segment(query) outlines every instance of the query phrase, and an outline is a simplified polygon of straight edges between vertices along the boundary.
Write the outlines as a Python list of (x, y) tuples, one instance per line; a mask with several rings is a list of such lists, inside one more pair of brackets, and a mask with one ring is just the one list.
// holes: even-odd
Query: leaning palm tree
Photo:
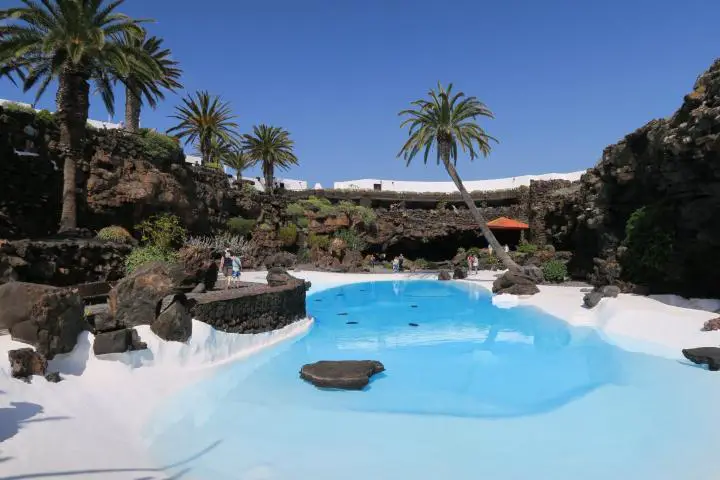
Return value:
[(265, 191), (272, 193), (273, 189), (274, 175), (275, 168), (286, 169), (293, 165), (298, 165), (298, 160), (293, 151), (294, 147), (294, 141), (290, 139), (289, 132), (279, 127), (269, 126), (263, 124), (253, 127), (253, 134), (247, 134), (243, 135), (242, 147), (252, 162), (261, 162), (265, 183)]
[(228, 167), (236, 171), (236, 181), (240, 182), (242, 178), (242, 171), (252, 164), (248, 154), (239, 148), (235, 147), (231, 147), (228, 151), (224, 153), (221, 159), (221, 162)]
[(206, 91), (197, 91), (194, 97), (192, 93), (182, 100), (184, 105), (176, 107), (176, 114), (171, 117), (181, 121), (178, 125), (169, 129), (168, 134), (173, 133), (180, 138), (185, 138), (185, 144), (195, 144), (201, 155), (202, 164), (210, 163), (213, 149), (213, 141), (231, 144), (237, 141), (236, 130), (238, 126), (234, 121), (236, 117), (232, 112), (229, 103), (222, 101), (221, 97), (211, 94)]
[[(140, 69), (140, 64), (133, 64), (128, 60), (133, 52), (119, 41), (120, 35), (141, 36), (143, 20), (136, 20), (116, 12), (123, 0), (108, 1), (102, 0), (19, 0), (24, 6), (0, 10), (0, 69), (19, 72), (26, 91), (37, 86), (36, 102), (54, 80), (58, 82), (56, 117), (60, 128), (59, 149), (64, 162), (63, 173), (64, 177), (62, 209), (60, 224), (60, 231), (72, 230), (77, 227), (76, 188), (76, 164), (83, 156), (89, 105), (90, 81), (94, 82), (109, 112), (114, 114), (114, 99), (112, 91), (111, 72), (128, 72), (132, 67)], [(153, 65), (143, 65), (150, 71)]]
[(172, 60), (170, 50), (162, 48), (163, 40), (154, 36), (148, 37), (145, 33), (140, 37), (126, 34), (122, 36), (122, 42), (136, 54), (129, 58), (133, 65), (137, 64), (141, 67), (151, 61), (157, 67), (152, 71), (147, 71), (142, 68), (132, 68), (125, 77), (120, 74), (119, 78), (126, 88), (125, 115), (125, 129), (131, 132), (137, 132), (140, 127), (140, 115), (143, 104), (147, 104), (152, 108), (156, 108), (158, 101), (164, 99), (164, 90), (172, 91), (183, 86), (178, 81), (182, 72), (177, 62)]
[(399, 115), (408, 117), (401, 124), (401, 128), (409, 124), (409, 138), (397, 155), (404, 158), (408, 165), (417, 154), (424, 150), (423, 158), (426, 164), (431, 150), (435, 146), (438, 164), (441, 162), (455, 184), (486, 239), (506, 267), (511, 270), (519, 270), (519, 266), (510, 258), (487, 225), (486, 220), (465, 188), (455, 168), (458, 155), (458, 146), (469, 155), (471, 161), (480, 155), (487, 156), (491, 149), (490, 141), (498, 141), (486, 133), (475, 121), (477, 117), (494, 118), (492, 112), (475, 97), (467, 97), (461, 92), (453, 94), (451, 83), (446, 90), (439, 82), (438, 89), (429, 91), (429, 99), (421, 99), (411, 103), (417, 108), (400, 111)]

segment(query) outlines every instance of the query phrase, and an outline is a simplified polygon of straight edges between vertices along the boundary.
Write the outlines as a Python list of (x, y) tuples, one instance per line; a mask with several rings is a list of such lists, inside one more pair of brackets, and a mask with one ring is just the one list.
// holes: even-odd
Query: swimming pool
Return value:
[[(673, 360), (624, 351), (603, 341), (594, 329), (577, 328), (533, 308), (498, 309), (492, 305), (490, 293), (470, 283), (427, 281), (389, 281), (351, 284), (308, 295), (308, 312), (317, 320), (308, 335), (222, 368), (217, 374), (172, 399), (148, 428), (151, 452), (164, 464), (186, 460), (177, 470), (187, 469), (188, 478), (206, 479), (554, 479), (700, 479), (720, 477), (720, 464), (712, 440), (719, 420), (713, 403), (720, 393), (720, 379), (714, 373)], [(334, 359), (369, 359), (382, 361), (387, 371), (374, 377), (365, 391), (320, 390), (298, 378), (302, 364)]]

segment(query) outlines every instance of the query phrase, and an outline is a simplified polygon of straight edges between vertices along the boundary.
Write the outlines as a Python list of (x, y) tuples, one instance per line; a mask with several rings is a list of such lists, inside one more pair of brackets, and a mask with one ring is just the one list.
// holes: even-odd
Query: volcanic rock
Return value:
[(47, 361), (43, 355), (30, 348), (21, 348), (23, 349), (10, 350), (8, 354), (11, 370), (11, 377), (29, 380), (32, 375), (45, 375), (47, 367)]
[(354, 360), (345, 360), (343, 361), (321, 361), (311, 364), (307, 364), (303, 366), (300, 372), (300, 377), (318, 387), (323, 388), (333, 388), (355, 390), (359, 390), (365, 387), (369, 382), (370, 377), (385, 370), (383, 364), (377, 361), (369, 360), (356, 361)]
[(151, 325), (151, 330), (162, 339), (169, 341), (186, 342), (190, 337), (192, 333), (192, 316), (190, 312), (190, 303), (184, 294), (175, 294), (168, 307), (163, 310), (157, 318)]
[(537, 294), (539, 290), (532, 278), (522, 273), (511, 271), (507, 271), (493, 282), (492, 292), (498, 294), (529, 295)]
[(720, 370), (720, 348), (716, 347), (701, 347), (699, 348), (683, 349), (682, 352), (685, 357), (693, 363), (702, 365), (704, 364), (708, 365), (708, 369), (712, 371)]

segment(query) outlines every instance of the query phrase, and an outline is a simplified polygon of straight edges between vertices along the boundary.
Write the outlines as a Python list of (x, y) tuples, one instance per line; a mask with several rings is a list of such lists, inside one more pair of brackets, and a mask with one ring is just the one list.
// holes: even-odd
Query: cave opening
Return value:
[[(462, 247), (466, 250), (473, 247), (482, 248), (487, 248), (488, 244), (479, 230), (468, 230), (464, 231), (457, 231), (447, 235), (439, 237), (421, 239), (417, 238), (402, 238), (385, 249), (383, 253), (390, 259), (401, 254), (412, 261), (421, 258), (430, 261), (438, 262), (452, 259), (456, 254), (458, 249)], [(511, 250), (515, 249), (519, 243), (521, 236), (519, 230), (498, 230), (493, 232), (501, 245), (508, 245)]]

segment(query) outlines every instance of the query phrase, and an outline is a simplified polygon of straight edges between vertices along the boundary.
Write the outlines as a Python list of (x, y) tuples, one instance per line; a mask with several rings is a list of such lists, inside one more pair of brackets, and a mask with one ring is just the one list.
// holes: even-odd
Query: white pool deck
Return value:
[[(198, 321), (193, 323), (193, 337), (185, 344), (161, 341), (146, 326), (137, 327), (143, 340), (148, 343), (149, 351), (125, 353), (98, 360), (91, 352), (92, 334), (83, 334), (75, 351), (52, 360), (49, 370), (59, 370), (66, 380), (54, 385), (39, 377), (29, 384), (10, 378), (7, 351), (26, 346), (0, 335), (0, 479), (57, 478), (100, 479), (168, 479), (165, 469), (182, 467), (183, 459), (171, 466), (155, 465), (146, 452), (141, 429), (153, 411), (168, 396), (210, 374), (219, 365), (254, 353), (275, 343), (307, 332), (313, 321), (308, 319), (274, 332), (255, 335), (223, 334)], [(540, 286), (540, 294), (524, 299), (507, 296), (494, 297), (495, 304), (506, 309), (519, 305), (535, 306), (574, 325), (593, 327), (608, 341), (628, 350), (681, 359), (681, 348), (720, 345), (720, 332), (700, 332), (704, 321), (718, 316), (720, 300), (688, 300), (672, 296), (653, 298), (629, 295), (604, 300), (593, 310), (583, 308), (580, 287)], [(295, 271), (294, 275), (312, 281), (312, 292), (349, 283), (378, 280), (397, 280), (435, 277), (421, 274), (341, 274)], [(497, 272), (487, 271), (473, 276), (468, 280), (489, 289)], [(246, 272), (243, 279), (264, 282), (265, 272)]]

